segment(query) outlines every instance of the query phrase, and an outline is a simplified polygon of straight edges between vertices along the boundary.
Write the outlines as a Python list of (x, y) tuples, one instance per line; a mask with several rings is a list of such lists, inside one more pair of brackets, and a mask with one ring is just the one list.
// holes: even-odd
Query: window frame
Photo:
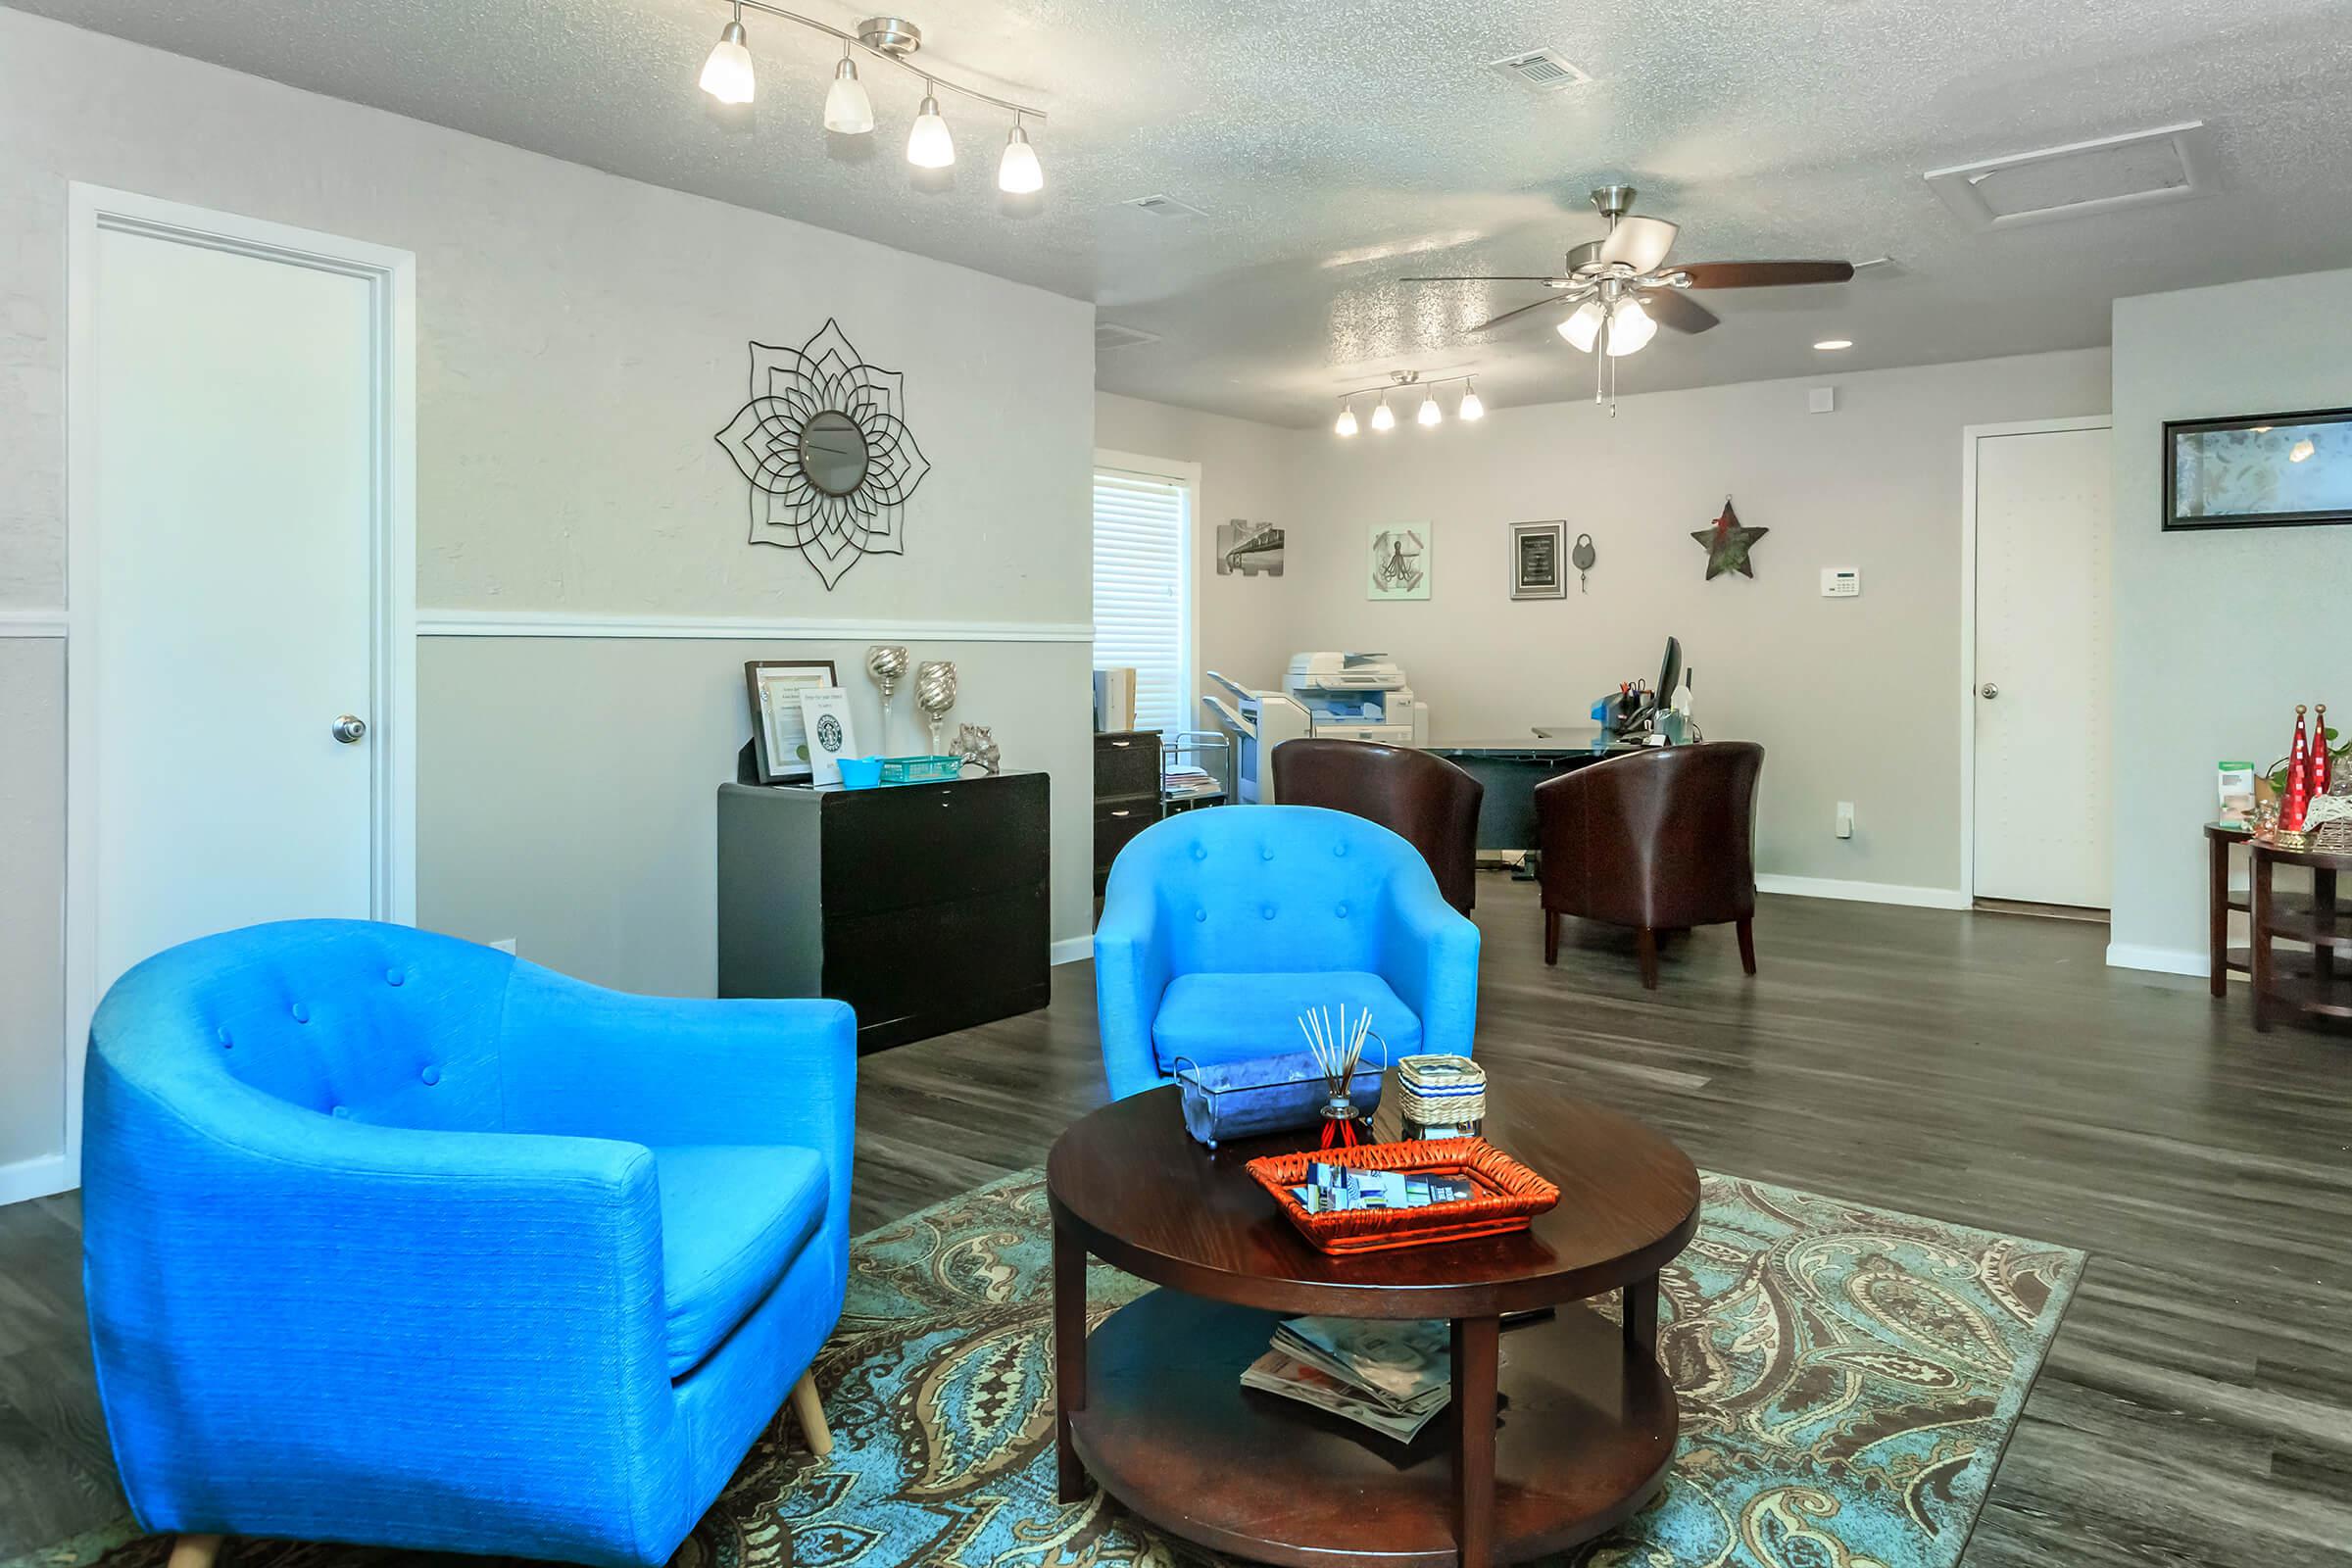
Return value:
[[(1090, 476), (1090, 623), (1095, 576), (1093, 508), (1096, 481), (1105, 473), (1174, 484), (1184, 488), (1185, 504), (1179, 552), (1177, 683), (1178, 730), (1199, 729), (1197, 710), (1199, 699), (1200, 527), (1202, 467), (1201, 464), (1098, 447)], [(1090, 637), (1090, 669), (1094, 667), (1093, 641)]]

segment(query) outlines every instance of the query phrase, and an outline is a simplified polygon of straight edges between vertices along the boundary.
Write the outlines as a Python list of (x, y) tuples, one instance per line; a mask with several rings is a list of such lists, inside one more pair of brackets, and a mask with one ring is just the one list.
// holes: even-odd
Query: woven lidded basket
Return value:
[(1399, 1058), (1394, 1067), (1395, 1093), (1407, 1137), (1420, 1137), (1420, 1129), (1446, 1128), (1475, 1131), (1482, 1126), (1487, 1113), (1485, 1070), (1469, 1057), (1449, 1054), (1408, 1055)]

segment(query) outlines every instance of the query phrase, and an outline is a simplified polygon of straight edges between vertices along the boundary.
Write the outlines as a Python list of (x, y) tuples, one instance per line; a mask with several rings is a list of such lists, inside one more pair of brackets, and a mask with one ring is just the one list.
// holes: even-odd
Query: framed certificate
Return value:
[(1564, 598), (1564, 520), (1520, 522), (1511, 526), (1510, 597), (1515, 600)]
[(838, 687), (835, 666), (831, 661), (785, 662), (760, 660), (744, 664), (751, 710), (755, 762), (760, 783), (767, 784), (806, 780), (811, 776), (811, 762), (800, 694), (807, 689)]

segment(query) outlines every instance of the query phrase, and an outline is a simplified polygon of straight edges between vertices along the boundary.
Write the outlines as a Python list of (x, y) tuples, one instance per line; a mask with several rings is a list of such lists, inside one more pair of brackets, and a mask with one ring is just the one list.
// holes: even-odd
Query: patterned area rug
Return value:
[[(1707, 1175), (1698, 1236), (1664, 1277), (1660, 1351), (1681, 1396), (1682, 1436), (1667, 1488), (1643, 1513), (1567, 1559), (1580, 1568), (1946, 1568), (1958, 1561), (2000, 1454), (2083, 1266), (2081, 1252), (1752, 1182)], [(854, 1247), (847, 1311), (816, 1369), (837, 1443), (829, 1461), (815, 1461), (784, 1419), (773, 1425), (679, 1554), (673, 1568), (772, 1568), (788, 1532), (796, 1568), (1178, 1568), (1221, 1560), (1145, 1527), (1098, 1495), (1067, 1508), (1054, 1501), (1053, 1444), (1049, 1212), (1040, 1171), (986, 1186), (862, 1237)], [(322, 1568), (417, 1560), (414, 1555), (286, 1543), (237, 1542), (226, 1568)], [(108, 1568), (152, 1568), (166, 1544), (116, 1536), (27, 1559), (72, 1568), (104, 1553)], [(1102, 1315), (1150, 1287), (1097, 1264), (1089, 1303)]]

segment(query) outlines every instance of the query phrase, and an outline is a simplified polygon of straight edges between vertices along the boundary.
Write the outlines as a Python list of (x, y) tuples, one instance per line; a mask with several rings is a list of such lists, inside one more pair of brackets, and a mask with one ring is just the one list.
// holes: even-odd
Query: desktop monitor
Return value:
[(1682, 650), (1677, 638), (1669, 636), (1666, 642), (1658, 683), (1655, 689), (1654, 704), (1660, 712), (1670, 707), (1682, 677), (1683, 662)]

